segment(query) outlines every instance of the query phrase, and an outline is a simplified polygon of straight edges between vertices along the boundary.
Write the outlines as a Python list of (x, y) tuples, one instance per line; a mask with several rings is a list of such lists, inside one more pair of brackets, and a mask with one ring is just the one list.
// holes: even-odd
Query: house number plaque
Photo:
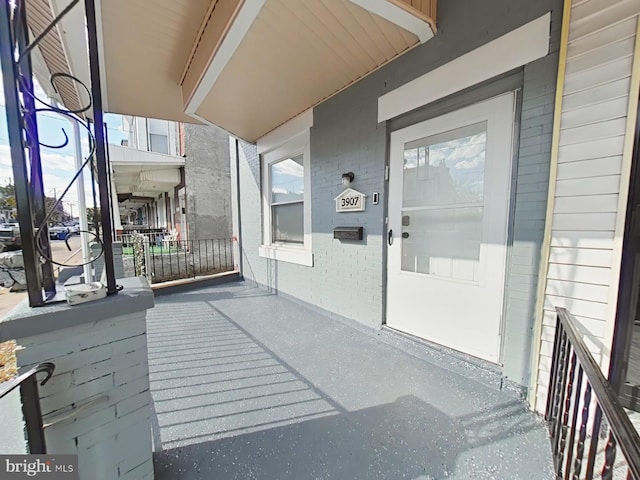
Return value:
[(351, 188), (348, 188), (334, 199), (336, 203), (336, 212), (342, 213), (356, 211), (364, 211), (366, 207), (365, 202), (367, 195), (366, 195)]

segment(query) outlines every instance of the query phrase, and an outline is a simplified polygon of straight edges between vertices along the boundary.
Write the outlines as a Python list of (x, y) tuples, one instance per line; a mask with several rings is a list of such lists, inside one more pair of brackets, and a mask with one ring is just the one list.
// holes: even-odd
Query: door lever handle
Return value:
[(392, 229), (389, 229), (388, 234), (388, 239), (387, 237), (388, 243), (388, 245), (391, 246), (393, 242), (393, 238)]

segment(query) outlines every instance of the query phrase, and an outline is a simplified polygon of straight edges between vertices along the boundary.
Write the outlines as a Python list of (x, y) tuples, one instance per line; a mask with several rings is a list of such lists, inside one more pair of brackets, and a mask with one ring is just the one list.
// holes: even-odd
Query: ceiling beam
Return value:
[(435, 24), (435, 19), (409, 5), (406, 1), (400, 0), (349, 0), (353, 3), (366, 10), (387, 20), (417, 36), (421, 43), (424, 43), (433, 37), (436, 31)]
[(237, 49), (263, 6), (266, 0), (218, 0), (215, 6), (210, 12), (210, 19), (206, 27), (201, 30), (201, 35), (196, 39), (197, 47), (193, 50), (183, 75), (182, 88), (185, 113), (189, 115), (194, 115), (209, 93), (222, 71)]

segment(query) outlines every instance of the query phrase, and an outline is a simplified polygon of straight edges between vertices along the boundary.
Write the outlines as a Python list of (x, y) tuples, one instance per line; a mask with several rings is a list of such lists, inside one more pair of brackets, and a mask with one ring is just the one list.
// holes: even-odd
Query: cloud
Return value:
[(458, 169), (470, 169), (478, 167), (480, 164), (480, 158), (477, 157), (472, 160), (462, 160), (455, 164), (455, 168)]
[(49, 152), (41, 152), (41, 162), (43, 166), (43, 169), (62, 170), (62, 171), (75, 172), (75, 161), (73, 157)]
[[(75, 173), (74, 161), (73, 157), (50, 152), (42, 152), (42, 157), (43, 179), (45, 194), (51, 197), (55, 195), (59, 196), (67, 186)], [(12, 165), (9, 145), (4, 144), (0, 146), (0, 184), (5, 184), (12, 180), (13, 176)], [(87, 172), (85, 176), (85, 195), (87, 204), (92, 204), (90, 176)], [(76, 205), (78, 202), (76, 186), (74, 185), (65, 197), (64, 201)]]
[(441, 161), (445, 161), (447, 165), (456, 169), (468, 169), (478, 167), (484, 158), (484, 153), (486, 146), (486, 134), (482, 133), (459, 139), (453, 140), (445, 143), (433, 146), (430, 150), (429, 155), (429, 163), (432, 165), (439, 165)]
[[(74, 158), (70, 156), (41, 150), (41, 162), (43, 170), (59, 170), (67, 172), (74, 172), (75, 170)], [(11, 167), (11, 161), (10, 146), (6, 144), (2, 144), (0, 147), (0, 164)]]
[(288, 159), (277, 163), (273, 165), (273, 170), (279, 174), (284, 175), (301, 178), (304, 176), (304, 168), (302, 165), (291, 159)]

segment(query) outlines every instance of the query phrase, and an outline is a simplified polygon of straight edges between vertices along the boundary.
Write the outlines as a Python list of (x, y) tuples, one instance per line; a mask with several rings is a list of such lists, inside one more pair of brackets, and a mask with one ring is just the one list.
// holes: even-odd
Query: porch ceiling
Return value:
[(101, 2), (103, 46), (106, 69), (106, 92), (108, 108), (110, 112), (189, 122), (203, 120), (213, 123), (246, 140), (254, 141), (286, 121), (343, 89), (432, 36), (435, 29), (435, 0), (214, 0), (111, 0)]
[(131, 194), (135, 196), (146, 196), (157, 197), (158, 194), (172, 189), (180, 183), (180, 175), (178, 166), (153, 165), (133, 165), (113, 164), (113, 179), (117, 194)]
[(146, 0), (140, 1), (120, 0), (101, 1), (101, 14), (106, 85), (106, 101), (109, 112), (195, 123), (194, 118), (184, 114), (181, 87), (178, 83), (186, 60), (196, 39), (201, 22), (210, 5), (211, 0)]

